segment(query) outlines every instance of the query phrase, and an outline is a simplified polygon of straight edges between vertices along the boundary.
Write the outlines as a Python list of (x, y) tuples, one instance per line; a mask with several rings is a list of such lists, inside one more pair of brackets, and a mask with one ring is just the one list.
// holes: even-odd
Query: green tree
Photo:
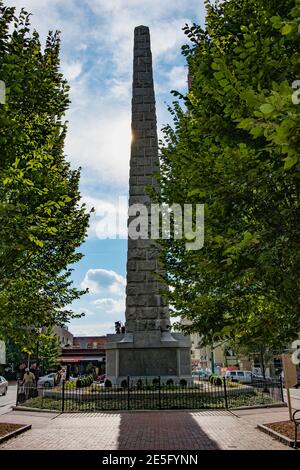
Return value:
[(28, 338), (42, 327), (65, 323), (75, 315), (67, 306), (84, 293), (72, 287), (70, 266), (82, 258), (78, 249), (86, 237), (89, 215), (80, 201), (79, 185), (80, 171), (71, 169), (64, 155), (64, 143), (67, 127), (64, 117), (70, 102), (68, 95), (69, 88), (59, 69), (60, 38), (58, 33), (49, 33), (44, 51), (42, 51), (38, 33), (30, 30), (29, 16), (23, 9), (17, 18), (14, 8), (7, 8), (0, 0), (0, 79), (6, 83), (6, 104), (0, 104), (0, 331), (2, 335), (9, 337), (23, 347), (29, 344)]
[(39, 366), (44, 373), (56, 367), (59, 363), (58, 359), (62, 352), (61, 347), (56, 336), (51, 335), (51, 330), (47, 329), (46, 333), (40, 335), (37, 346), (38, 348), (38, 362)]
[(12, 340), (8, 339), (6, 341), (6, 363), (9, 364), (14, 364), (16, 365), (24, 361), (24, 355), (18, 346), (14, 344)]
[(168, 283), (172, 286), (169, 299), (176, 313), (191, 320), (193, 325), (182, 327), (187, 331), (198, 331), (207, 345), (223, 339), (254, 348), (266, 345), (277, 350), (296, 335), (300, 329), (299, 302), (300, 233), (299, 180), (300, 107), (295, 99), (293, 83), (300, 75), (299, 26), (300, 0), (230, 0), (223, 2), (206, 2), (207, 13), (205, 30), (196, 25), (186, 26), (185, 32), (193, 44), (183, 46), (193, 84), (187, 95), (183, 97), (184, 107), (175, 102), (172, 111), (175, 125), (164, 127), (165, 140), (162, 150), (162, 201), (168, 203), (205, 203), (205, 247), (198, 251), (185, 251), (185, 241), (172, 240), (163, 242), (163, 260), (166, 267)]

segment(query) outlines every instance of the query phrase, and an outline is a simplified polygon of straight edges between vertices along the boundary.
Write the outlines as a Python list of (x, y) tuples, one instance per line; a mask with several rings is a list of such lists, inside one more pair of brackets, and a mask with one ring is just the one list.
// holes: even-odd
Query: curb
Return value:
[(11, 432), (12, 433), (7, 434), (4, 436), (0, 437), (0, 444), (1, 444), (6, 441), (23, 433), (31, 429), (32, 425), (25, 425), (20, 428), (16, 430)]
[(287, 408), (287, 404), (285, 403), (278, 403), (276, 404), (267, 404), (263, 405), (245, 406), (232, 408), (228, 408), (228, 410), (246, 410), (257, 409), (276, 408)]
[(41, 412), (57, 414), (61, 414), (61, 411), (57, 410), (44, 409), (38, 408), (29, 407), (21, 406), (12, 406), (12, 410), (17, 411), (24, 411), (37, 412)]
[[(294, 448), (294, 440), (292, 440), (277, 432), (271, 429), (264, 425), (258, 424), (257, 427), (259, 430), (267, 434), (286, 445), (290, 447)], [(300, 442), (298, 439), (297, 441), (297, 448), (299, 448), (300, 446)]]
[(35, 412), (42, 413), (42, 412), (55, 414), (58, 415), (63, 414), (88, 413), (127, 413), (140, 412), (147, 413), (159, 412), (157, 413), (166, 412), (194, 412), (217, 411), (221, 411), (232, 412), (242, 410), (250, 410), (272, 408), (285, 408), (288, 406), (284, 403), (280, 403), (278, 404), (270, 404), (262, 405), (248, 406), (233, 408), (191, 408), (183, 409), (185, 408), (177, 409), (138, 409), (110, 410), (97, 410), (69, 411), (65, 411), (64, 413), (60, 410), (43, 409), (39, 408), (20, 406), (12, 406), (12, 410), (17, 411)]

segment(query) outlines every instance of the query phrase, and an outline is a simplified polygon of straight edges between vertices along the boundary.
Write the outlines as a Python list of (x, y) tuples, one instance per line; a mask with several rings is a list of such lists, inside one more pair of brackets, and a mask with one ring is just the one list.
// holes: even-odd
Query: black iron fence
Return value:
[(111, 410), (160, 410), (183, 409), (225, 409), (249, 406), (271, 405), (283, 402), (282, 381), (274, 380), (258, 380), (249, 384), (242, 384), (228, 381), (221, 377), (215, 384), (205, 380), (196, 380), (190, 383), (174, 384), (164, 384), (159, 377), (150, 384), (144, 384), (140, 381), (134, 382), (130, 378), (123, 382), (123, 386), (107, 386), (95, 383), (85, 387), (78, 388), (75, 382), (65, 382), (58, 386), (51, 388), (41, 388), (34, 385), (30, 386), (18, 385), (17, 398), (17, 405), (34, 408), (45, 409), (62, 412), (87, 412)]

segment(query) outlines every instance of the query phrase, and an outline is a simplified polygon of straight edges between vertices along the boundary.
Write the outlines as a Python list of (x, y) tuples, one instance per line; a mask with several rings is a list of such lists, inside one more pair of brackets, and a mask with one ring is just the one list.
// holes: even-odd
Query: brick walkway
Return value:
[(287, 409), (271, 409), (249, 410), (235, 412), (223, 411), (212, 411), (190, 412), (184, 411), (150, 412), (99, 413), (67, 414), (63, 415), (15, 411), (1, 416), (1, 422), (14, 422), (28, 424), (32, 424), (32, 430), (3, 444), (0, 449), (46, 449), (51, 450), (56, 449), (133, 450), (188, 450), (219, 449), (288, 450), (288, 448), (270, 437), (255, 429), (257, 424), (287, 419)]

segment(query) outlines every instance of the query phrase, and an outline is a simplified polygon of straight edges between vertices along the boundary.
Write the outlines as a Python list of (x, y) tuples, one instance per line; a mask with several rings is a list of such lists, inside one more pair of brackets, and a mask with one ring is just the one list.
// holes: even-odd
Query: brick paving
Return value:
[(192, 412), (184, 411), (99, 413), (65, 414), (27, 412), (15, 411), (1, 416), (0, 422), (12, 422), (24, 424), (31, 424), (33, 429), (18, 437), (14, 438), (0, 446), (0, 450), (11, 449), (33, 450), (38, 449), (49, 450), (68, 449), (111, 450), (192, 450), (234, 449), (243, 450), (247, 449), (256, 450), (289, 450), (289, 448), (256, 429), (256, 424), (287, 419), (287, 409), (275, 409), (242, 410), (233, 412), (220, 410)]

